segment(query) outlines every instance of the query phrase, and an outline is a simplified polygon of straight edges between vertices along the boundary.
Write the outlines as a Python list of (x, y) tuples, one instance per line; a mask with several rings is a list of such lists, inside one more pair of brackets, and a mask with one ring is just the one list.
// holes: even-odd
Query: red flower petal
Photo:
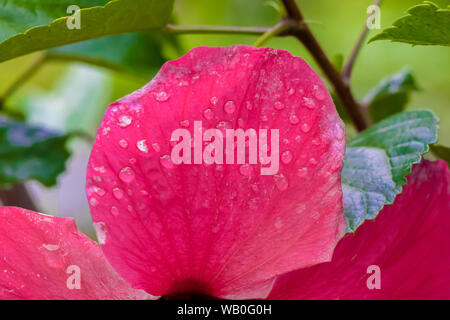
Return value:
[[(275, 275), (329, 260), (336, 242), (342, 234), (344, 226), (340, 177), (344, 145), (343, 127), (326, 88), (318, 76), (302, 59), (293, 57), (286, 51), (239, 46), (228, 48), (196, 48), (180, 59), (165, 64), (156, 78), (144, 88), (110, 106), (99, 130), (89, 164), (87, 190), (93, 216), (100, 230), (104, 251), (115, 268), (136, 287), (157, 295), (189, 292), (229, 298), (259, 298), (267, 296)], [(174, 130), (185, 127), (194, 137), (194, 121), (202, 121), (203, 129), (216, 128), (222, 131), (228, 128), (279, 129), (280, 171), (274, 176), (260, 174), (260, 165), (237, 165), (175, 164), (170, 160), (171, 148), (170, 138)]]
[(72, 219), (48, 216), (18, 208), (8, 207), (0, 207), (0, 300), (9, 299), (58, 299), (133, 299), (142, 294), (130, 288), (112, 268), (106, 260), (99, 246), (87, 237), (79, 232)]
[[(396, 198), (394, 205), (386, 206), (374, 221), (368, 221), (356, 231), (355, 235), (349, 235), (339, 242), (334, 253), (332, 262), (293, 272), (279, 278), (270, 296), (273, 299), (450, 299), (450, 171), (444, 161), (432, 162), (424, 161), (422, 164), (415, 166), (403, 193)], [(367, 279), (376, 274), (371, 269), (368, 275), (367, 268), (372, 265), (380, 267), (380, 289), (367, 289)], [(368, 282), (373, 285), (372, 278)]]

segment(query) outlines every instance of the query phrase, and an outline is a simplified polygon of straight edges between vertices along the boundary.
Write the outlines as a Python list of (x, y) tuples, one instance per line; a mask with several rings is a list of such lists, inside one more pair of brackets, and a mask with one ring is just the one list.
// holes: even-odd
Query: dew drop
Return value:
[(214, 96), (212, 98), (211, 96), (210, 102), (212, 105), (216, 105), (218, 102), (218, 98)]
[(294, 114), (292, 114), (289, 118), (290, 123), (293, 125), (297, 125), (299, 122), (299, 118)]
[(316, 85), (316, 87), (315, 85), (313, 89), (314, 91), (314, 95), (316, 99), (321, 101), (325, 99), (325, 94), (323, 90), (319, 88), (320, 87)]
[(228, 114), (233, 114), (235, 112), (236, 108), (236, 106), (234, 102), (233, 101), (229, 101), (225, 103), (224, 107), (224, 111)]
[(95, 198), (91, 198), (89, 201), (90, 204), (94, 207), (98, 205), (98, 200)]
[(184, 120), (180, 122), (180, 126), (185, 128), (189, 127), (190, 123), (190, 121), (188, 120)]
[(148, 149), (147, 143), (145, 139), (138, 141), (137, 144), (137, 148), (141, 151), (145, 153), (148, 153), (149, 150)]
[(303, 99), (303, 103), (307, 108), (312, 109), (316, 108), (316, 106), (317, 106), (315, 102), (312, 98), (304, 97)]
[(119, 211), (117, 207), (113, 206), (111, 208), (111, 214), (115, 217), (117, 217), (119, 215)]
[(287, 150), (283, 152), (281, 156), (281, 160), (284, 164), (288, 164), (292, 161), (293, 157), (293, 155), (291, 151), (289, 150)]
[(132, 122), (132, 118), (130, 116), (126, 115), (121, 115), (119, 118), (119, 122), (118, 124), (119, 126), (124, 128), (129, 126)]
[(209, 109), (204, 110), (203, 115), (207, 120), (210, 120), (214, 118), (214, 112), (213, 110), (208, 108)]
[(101, 222), (98, 222), (93, 224), (96, 231), (98, 242), (102, 245), (104, 245), (106, 242), (107, 235), (106, 231), (106, 227), (105, 223)]
[(127, 140), (123, 139), (122, 138), (119, 142), (119, 144), (123, 149), (124, 147), (124, 149), (128, 147), (128, 143)]
[(310, 130), (310, 126), (306, 123), (305, 123), (301, 126), (301, 130), (305, 133), (308, 133)]
[(174, 167), (174, 165), (169, 155), (165, 155), (160, 158), (160, 162), (163, 167), (167, 169), (173, 169)]
[(291, 96), (295, 93), (295, 89), (293, 88), (292, 88), (288, 90), (288, 95)]
[(162, 102), (164, 102), (168, 100), (169, 98), (169, 96), (167, 92), (164, 91), (160, 91), (162, 92), (157, 93), (155, 97), (157, 101)]
[(119, 173), (119, 177), (123, 182), (128, 183), (132, 182), (135, 178), (135, 174), (133, 170), (129, 167), (123, 167)]
[(274, 175), (275, 183), (277, 187), (280, 191), (284, 191), (288, 188), (289, 184), (287, 178), (283, 175), (284, 174)]
[(313, 165), (313, 166), (317, 164), (319, 162), (314, 158), (310, 158), (309, 160), (309, 164)]
[(103, 197), (106, 193), (107, 192), (103, 189), (99, 187), (94, 186), (94, 192), (101, 197)]
[(113, 190), (113, 194), (116, 199), (119, 200), (123, 198), (123, 191), (119, 188), (114, 188)]
[(250, 101), (246, 101), (245, 104), (246, 109), (250, 111), (251, 110), (253, 109), (253, 106)]
[(278, 101), (274, 103), (274, 108), (277, 110), (281, 110), (285, 108), (285, 105), (282, 103)]
[(297, 174), (298, 176), (304, 178), (302, 177), (306, 177), (308, 172), (307, 168), (301, 168), (297, 170)]
[(242, 164), (244, 165), (241, 165), (239, 169), (240, 173), (244, 176), (251, 176), (251, 175), (253, 171), (253, 167), (251, 165), (247, 164)]

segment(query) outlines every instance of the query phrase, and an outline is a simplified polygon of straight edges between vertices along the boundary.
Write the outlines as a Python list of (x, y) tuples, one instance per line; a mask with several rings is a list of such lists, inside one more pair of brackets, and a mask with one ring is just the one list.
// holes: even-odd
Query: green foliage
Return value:
[(408, 10), (408, 15), (399, 19), (393, 23), (393, 27), (387, 28), (380, 33), (369, 40), (369, 42), (380, 40), (390, 40), (394, 42), (399, 42), (408, 43), (414, 45), (437, 45), (450, 46), (450, 9), (441, 9), (431, 2), (426, 1), (422, 4), (413, 7)]
[(444, 160), (450, 165), (450, 148), (442, 145), (436, 144), (432, 145), (431, 146), (431, 150), (433, 153), (435, 155), (440, 158)]
[(66, 143), (69, 136), (40, 128), (36, 127), (30, 126), (22, 122), (18, 122), (4, 118), (0, 118), (0, 188), (11, 184), (29, 179), (35, 179), (47, 186), (55, 185), (57, 176), (65, 170), (65, 162), (70, 155), (66, 148)]
[(378, 86), (368, 93), (364, 99), (364, 103), (368, 105), (371, 118), (373, 122), (378, 122), (396, 113), (403, 111), (410, 99), (410, 95), (411, 91), (418, 90), (418, 87), (414, 78), (414, 77), (409, 69), (404, 69), (382, 80)]
[[(27, 30), (23, 33), (17, 34), (0, 43), (0, 62), (4, 61), (33, 52), (88, 40), (126, 33), (147, 31), (160, 29), (166, 24), (170, 17), (173, 5), (173, 0), (162, 1), (156, 0), (116, 0), (108, 2), (105, 6), (86, 8), (80, 10), (81, 24), (81, 29), (69, 29), (67, 25), (67, 20), (73, 17), (63, 17), (52, 21), (50, 25), (37, 26)], [(35, 8), (41, 8), (41, 4), (45, 1), (38, 1)], [(117, 49), (115, 45), (107, 49), (113, 51)], [(8, 28), (4, 33), (12, 32)], [(18, 3), (15, 7), (19, 8)]]
[(361, 133), (347, 144), (346, 157), (341, 175), (344, 194), (344, 204), (347, 227), (347, 232), (353, 232), (367, 219), (374, 219), (385, 204), (391, 204), (407, 182), (406, 177), (411, 171), (412, 165), (420, 162), (422, 154), (428, 151), (428, 145), (437, 142), (437, 118), (429, 111), (413, 111), (398, 114), (382, 121)]

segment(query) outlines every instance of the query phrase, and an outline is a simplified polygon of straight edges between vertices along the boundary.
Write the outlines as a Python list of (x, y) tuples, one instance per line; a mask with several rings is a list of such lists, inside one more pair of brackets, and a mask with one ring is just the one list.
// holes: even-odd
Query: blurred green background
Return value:
[[(65, 131), (81, 131), (94, 136), (107, 104), (137, 89), (149, 81), (151, 77), (143, 77), (116, 72), (79, 63), (49, 62), (6, 103), (9, 109), (24, 112), (29, 121)], [(450, 145), (450, 109), (448, 103), (450, 99), (450, 48), (437, 46), (422, 46), (412, 47), (406, 44), (377, 41), (363, 47), (357, 61), (352, 78), (352, 87), (355, 95), (360, 99), (384, 77), (394, 73), (407, 66), (411, 69), (421, 90), (413, 93), (408, 109), (432, 109), (440, 119), (440, 140), (442, 144)], [(330, 57), (342, 53), (346, 59), (367, 19), (366, 10), (373, 0), (298, 0), (299, 4), (314, 33)], [(176, 0), (173, 24), (191, 25), (271, 26), (279, 21), (279, 13), (264, 0)], [(70, 144), (75, 154), (69, 162), (69, 170), (60, 177), (58, 186), (47, 190), (37, 183), (31, 183), (30, 186), (42, 212), (78, 217), (77, 221), (83, 231), (91, 233), (89, 212), (84, 194), (84, 184), (85, 166), (89, 155), (90, 143), (76, 139)], [(180, 44), (178, 51), (168, 45), (164, 49), (164, 54), (169, 59), (177, 58), (191, 48), (199, 45), (222, 46), (237, 44), (253, 44), (257, 37), (230, 35), (183, 35), (178, 37)], [(0, 95), (31, 64), (41, 56), (40, 52), (0, 64)], [(410, 0), (385, 0), (381, 8), (381, 29), (388, 27), (410, 7), (421, 2)], [(294, 55), (302, 57), (320, 72), (311, 57), (295, 38), (276, 38), (269, 41), (266, 46), (288, 50)], [(433, 0), (438, 6), (445, 7), (450, 4), (449, 0)], [(371, 30), (369, 37), (381, 31)]]

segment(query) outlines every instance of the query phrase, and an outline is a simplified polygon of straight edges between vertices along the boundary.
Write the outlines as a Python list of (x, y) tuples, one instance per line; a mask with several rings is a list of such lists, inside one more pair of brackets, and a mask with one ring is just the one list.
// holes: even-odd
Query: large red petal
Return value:
[[(185, 292), (200, 293), (229, 298), (261, 298), (268, 294), (275, 275), (329, 260), (336, 243), (342, 234), (344, 225), (340, 176), (344, 145), (343, 127), (325, 86), (317, 75), (302, 59), (293, 57), (286, 51), (239, 46), (226, 48), (198, 47), (178, 60), (165, 64), (156, 78), (147, 86), (110, 106), (99, 130), (89, 163), (87, 190), (94, 219), (100, 232), (104, 251), (115, 268), (136, 287), (157, 295)], [(276, 175), (260, 175), (260, 166), (188, 164), (175, 165), (167, 159), (171, 153), (170, 136), (175, 129), (187, 128), (193, 136), (194, 121), (202, 121), (204, 131), (210, 128), (279, 129), (280, 143), (280, 168)]]
[[(403, 193), (397, 197), (394, 204), (385, 207), (379, 214), (375, 221), (368, 221), (357, 230), (355, 234), (346, 236), (336, 247), (332, 262), (293, 272), (283, 276), (278, 279), (270, 296), (273, 299), (450, 299), (450, 171), (444, 161), (434, 162), (424, 161), (422, 164), (415, 166)], [(380, 289), (368, 289), (367, 282), (368, 278), (375, 275), (374, 271), (366, 268), (373, 265), (380, 267)], [(373, 284), (371, 277), (368, 284)]]
[[(128, 284), (117, 274), (107, 261), (98, 245), (84, 235), (79, 232), (73, 220), (68, 218), (52, 217), (19, 208), (7, 207), (0, 207), (0, 299), (50, 299), (54, 300), (67, 299), (134, 299), (143, 294), (130, 288)], [(76, 279), (79, 274), (79, 281)]]

